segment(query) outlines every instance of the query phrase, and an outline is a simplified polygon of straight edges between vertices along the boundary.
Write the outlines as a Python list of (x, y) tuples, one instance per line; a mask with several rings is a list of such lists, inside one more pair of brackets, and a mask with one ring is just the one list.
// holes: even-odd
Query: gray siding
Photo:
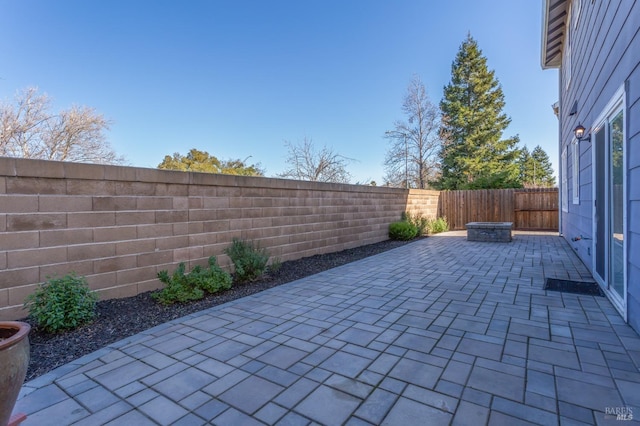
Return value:
[[(560, 133), (562, 147), (567, 146), (568, 164), (569, 212), (563, 214), (561, 231), (588, 268), (592, 270), (593, 256), (593, 227), (592, 143), (580, 142), (580, 205), (573, 205), (573, 159), (570, 144), (573, 138), (573, 130), (579, 122), (590, 129), (620, 86), (626, 83), (626, 115), (627, 193), (628, 206), (627, 221), (628, 321), (640, 333), (640, 6), (636, 0), (617, 0), (593, 2), (582, 0), (581, 12), (577, 20), (578, 26), (574, 29), (574, 22), (569, 23), (572, 33), (572, 74), (569, 88), (565, 91), (565, 81), (560, 81)], [(577, 114), (569, 117), (569, 112), (576, 99), (578, 107)], [(575, 242), (571, 239), (580, 236), (587, 237)], [(560, 79), (564, 78), (561, 70)]]

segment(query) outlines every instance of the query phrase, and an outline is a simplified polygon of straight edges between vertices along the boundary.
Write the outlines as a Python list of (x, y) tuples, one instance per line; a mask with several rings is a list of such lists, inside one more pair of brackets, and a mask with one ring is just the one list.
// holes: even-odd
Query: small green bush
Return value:
[(418, 228), (414, 225), (407, 221), (397, 221), (399, 222), (394, 222), (389, 225), (389, 238), (396, 240), (401, 240), (405, 241), (410, 240), (414, 238), (418, 235)]
[(163, 270), (158, 273), (158, 279), (167, 285), (161, 290), (152, 294), (154, 299), (163, 304), (171, 304), (177, 302), (182, 303), (194, 300), (202, 299), (206, 293), (213, 293), (230, 288), (232, 283), (231, 276), (217, 265), (217, 259), (213, 256), (208, 259), (208, 268), (203, 268), (197, 264), (190, 273), (185, 274), (185, 263), (180, 263), (171, 276), (169, 275), (168, 271)]
[(204, 297), (204, 291), (190, 283), (188, 276), (185, 272), (185, 264), (181, 262), (170, 277), (167, 270), (159, 271), (157, 275), (160, 281), (166, 285), (163, 289), (153, 293), (152, 296), (155, 300), (163, 304), (171, 304), (177, 302), (182, 303), (193, 300), (198, 300)]
[(231, 288), (232, 280), (230, 274), (221, 269), (217, 264), (216, 258), (212, 256), (208, 260), (208, 268), (202, 268), (199, 266), (195, 266), (189, 275), (189, 279), (197, 287), (208, 293), (213, 293)]
[(446, 217), (439, 217), (430, 223), (430, 232), (432, 233), (436, 233), (445, 232), (449, 230), (449, 225), (447, 221)]
[(413, 215), (407, 211), (402, 214), (402, 220), (407, 222), (411, 224), (417, 228), (417, 236), (421, 236), (425, 235), (429, 232), (429, 228), (431, 221), (427, 218), (426, 218), (420, 213)]
[(51, 333), (74, 328), (89, 322), (94, 318), (97, 295), (89, 289), (86, 279), (71, 273), (60, 278), (50, 278), (38, 287), (35, 292), (27, 296), (24, 305), (40, 327)]
[(252, 242), (234, 238), (231, 246), (223, 251), (228, 255), (235, 267), (235, 279), (239, 282), (248, 282), (256, 280), (265, 272), (269, 258), (268, 250), (260, 248)]
[(280, 270), (282, 266), (282, 262), (280, 258), (277, 257), (272, 259), (271, 263), (268, 268), (270, 272), (275, 273), (276, 273)]

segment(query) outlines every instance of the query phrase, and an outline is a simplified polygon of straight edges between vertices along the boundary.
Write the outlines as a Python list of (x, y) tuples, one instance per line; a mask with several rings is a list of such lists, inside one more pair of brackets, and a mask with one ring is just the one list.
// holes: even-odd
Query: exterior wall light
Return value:
[(586, 141), (590, 142), (591, 137), (590, 133), (585, 136), (584, 136), (586, 128), (580, 124), (577, 125), (574, 130), (574, 134), (577, 140), (581, 142), (582, 141)]

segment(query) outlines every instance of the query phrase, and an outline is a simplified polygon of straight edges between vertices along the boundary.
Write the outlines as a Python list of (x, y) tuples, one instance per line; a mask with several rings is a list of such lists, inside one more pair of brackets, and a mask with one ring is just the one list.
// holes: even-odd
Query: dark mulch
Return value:
[[(157, 303), (150, 297), (150, 292), (140, 294), (134, 297), (101, 301), (97, 303), (96, 318), (93, 323), (74, 330), (58, 334), (48, 334), (34, 327), (29, 335), (31, 346), (31, 358), (26, 380), (31, 380), (44, 374), (53, 369), (117, 341), (168, 321), (249, 295), (320, 272), (404, 245), (407, 242), (388, 240), (382, 242), (334, 253), (313, 256), (291, 261), (284, 262), (278, 271), (265, 276), (258, 281), (233, 287), (229, 290), (208, 296), (199, 301), (189, 303), (164, 306)], [(29, 318), (24, 321), (33, 324)]]

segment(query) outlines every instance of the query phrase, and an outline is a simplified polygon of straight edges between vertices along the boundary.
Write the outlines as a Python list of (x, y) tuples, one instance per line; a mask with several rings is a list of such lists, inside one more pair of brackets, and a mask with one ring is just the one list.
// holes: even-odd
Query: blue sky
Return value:
[(53, 97), (58, 110), (75, 104), (91, 106), (113, 122), (107, 136), (113, 148), (133, 166), (156, 167), (168, 153), (186, 153), (191, 147), (206, 151), (222, 159), (238, 158), (261, 163), (269, 177), (285, 170), (286, 140), (295, 143), (309, 137), (317, 147), (326, 145), (345, 156), (358, 160), (349, 166), (355, 181), (382, 180), (384, 158), (388, 145), (383, 132), (392, 129), (394, 120), (402, 119), (401, 103), (413, 74), (419, 75), (436, 105), (450, 79), (451, 63), (468, 32), (475, 38), (502, 85), (506, 102), (505, 112), (513, 119), (504, 136), (518, 135), (530, 149), (539, 144), (548, 152), (557, 171), (557, 120), (550, 107), (557, 99), (557, 70), (540, 70), (542, 0), (449, 0), (443, 3), (424, 0), (341, 0), (172, 1), (0, 0), (0, 99), (8, 100), (25, 87), (34, 86)]

